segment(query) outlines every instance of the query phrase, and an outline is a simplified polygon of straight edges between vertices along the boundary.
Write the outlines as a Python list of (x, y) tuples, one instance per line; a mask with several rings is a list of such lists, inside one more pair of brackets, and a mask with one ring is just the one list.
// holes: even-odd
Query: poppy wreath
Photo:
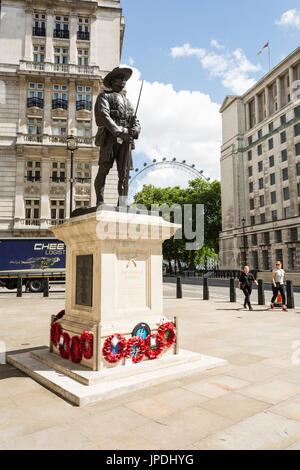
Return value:
[(86, 330), (81, 334), (80, 341), (80, 345), (81, 351), (85, 359), (91, 359), (93, 355), (93, 333), (90, 332)]
[(126, 356), (132, 358), (132, 363), (137, 363), (141, 362), (144, 356), (145, 352), (145, 345), (144, 340), (140, 337), (135, 336), (135, 337), (130, 338), (127, 342)]
[[(110, 363), (116, 363), (120, 361), (125, 356), (127, 348), (127, 342), (125, 338), (124, 338), (119, 334), (113, 334), (106, 339), (103, 346), (102, 353), (106, 361)], [(118, 343), (119, 349), (119, 353), (115, 354), (111, 351), (112, 341), (114, 337), (117, 337), (119, 341)]]
[(80, 343), (80, 337), (78, 336), (73, 336), (71, 341), (70, 352), (70, 360), (71, 358), (72, 362), (77, 363), (81, 362), (82, 358), (82, 353)]
[(63, 338), (63, 343), (61, 344), (59, 344), (59, 348), (60, 356), (65, 359), (68, 359), (70, 355), (70, 344), (71, 340), (70, 336), (67, 332), (63, 332), (61, 335)]
[(53, 346), (57, 347), (57, 343), (58, 343), (63, 332), (61, 325), (57, 322), (53, 322), (55, 323), (52, 323), (50, 333), (51, 342)]
[[(158, 334), (152, 334), (147, 336), (148, 337), (144, 340), (145, 348), (145, 355), (150, 359), (156, 359), (161, 353), (164, 348), (164, 339)], [(156, 348), (151, 349), (151, 338), (155, 338), (156, 340)]]
[(158, 335), (161, 336), (164, 341), (165, 347), (169, 347), (173, 345), (176, 339), (176, 331), (175, 326), (173, 323), (169, 322), (161, 325), (158, 329)]

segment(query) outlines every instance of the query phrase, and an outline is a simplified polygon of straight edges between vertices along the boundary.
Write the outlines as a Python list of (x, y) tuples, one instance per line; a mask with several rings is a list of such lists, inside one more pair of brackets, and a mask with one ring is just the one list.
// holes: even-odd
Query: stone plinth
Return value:
[[(152, 333), (156, 331), (159, 325), (167, 320), (163, 317), (162, 298), (162, 242), (172, 236), (181, 226), (167, 222), (159, 216), (104, 210), (73, 218), (61, 225), (50, 228), (55, 236), (66, 244), (67, 251), (66, 270), (66, 314), (60, 322), (64, 332), (68, 333), (71, 337), (80, 335), (86, 329), (94, 334), (94, 353), (91, 359), (82, 359), (81, 364), (93, 370), (100, 370), (104, 367), (113, 366), (102, 358), (102, 350), (105, 339), (110, 335), (118, 333), (128, 339), (136, 325), (141, 322), (148, 324)], [(51, 351), (59, 355), (58, 349), (50, 344)], [(125, 364), (123, 360), (113, 367)], [(175, 345), (171, 350), (175, 353)]]

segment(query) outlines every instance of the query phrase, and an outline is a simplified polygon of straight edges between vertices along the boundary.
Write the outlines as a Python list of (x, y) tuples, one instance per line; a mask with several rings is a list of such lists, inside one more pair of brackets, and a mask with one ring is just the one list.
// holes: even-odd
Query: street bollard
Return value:
[(17, 280), (17, 297), (22, 297), (22, 277), (19, 277)]
[(289, 280), (287, 280), (286, 283), (287, 301), (287, 308), (292, 309), (296, 308), (295, 307), (294, 296), (293, 286), (293, 282)]
[(44, 280), (43, 291), (43, 297), (49, 297), (49, 279), (47, 276)]
[(236, 292), (234, 280), (233, 278), (230, 278), (230, 302), (235, 303), (236, 301)]
[(203, 300), (209, 300), (209, 292), (208, 279), (207, 277), (203, 277)]
[(176, 297), (177, 299), (181, 299), (182, 297), (182, 284), (181, 277), (178, 276), (177, 278), (176, 293)]
[(258, 281), (258, 305), (265, 305), (265, 300), (264, 285), (264, 281), (260, 279)]

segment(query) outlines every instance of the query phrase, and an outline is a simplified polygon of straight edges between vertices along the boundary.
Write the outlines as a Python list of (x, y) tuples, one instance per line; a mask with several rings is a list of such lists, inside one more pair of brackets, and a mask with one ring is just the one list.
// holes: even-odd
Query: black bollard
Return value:
[(235, 303), (236, 301), (236, 291), (235, 287), (234, 278), (230, 278), (230, 302)]
[(176, 293), (176, 297), (177, 299), (181, 299), (182, 297), (182, 284), (181, 277), (178, 276), (177, 278)]
[(264, 281), (260, 279), (259, 281), (258, 279), (258, 305), (265, 305), (265, 301), (264, 286)]
[(43, 287), (43, 297), (49, 297), (49, 279), (47, 276), (44, 280)]
[(203, 300), (209, 300), (209, 292), (208, 279), (207, 277), (203, 277)]
[(17, 280), (17, 297), (22, 297), (22, 277), (19, 277)]
[(287, 301), (287, 308), (292, 309), (296, 308), (295, 307), (294, 296), (293, 286), (293, 282), (289, 280), (287, 280), (286, 283)]

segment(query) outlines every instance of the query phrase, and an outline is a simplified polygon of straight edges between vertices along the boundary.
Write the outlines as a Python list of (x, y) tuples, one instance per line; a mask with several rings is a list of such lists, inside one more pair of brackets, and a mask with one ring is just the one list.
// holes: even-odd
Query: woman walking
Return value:
[(244, 268), (244, 272), (240, 275), (238, 287), (242, 290), (245, 296), (244, 305), (245, 310), (248, 304), (248, 306), (250, 311), (253, 311), (251, 304), (250, 298), (252, 290), (252, 287), (253, 281), (257, 286), (258, 284), (253, 275), (249, 272), (249, 268), (250, 267), (246, 266)]
[(280, 261), (276, 261), (276, 268), (273, 270), (272, 275), (272, 282), (273, 296), (271, 300), (271, 309), (274, 309), (274, 303), (276, 300), (278, 293), (279, 291), (282, 297), (282, 308), (284, 311), (288, 311), (286, 305), (285, 301), (284, 280), (285, 272), (282, 268), (282, 265)]

